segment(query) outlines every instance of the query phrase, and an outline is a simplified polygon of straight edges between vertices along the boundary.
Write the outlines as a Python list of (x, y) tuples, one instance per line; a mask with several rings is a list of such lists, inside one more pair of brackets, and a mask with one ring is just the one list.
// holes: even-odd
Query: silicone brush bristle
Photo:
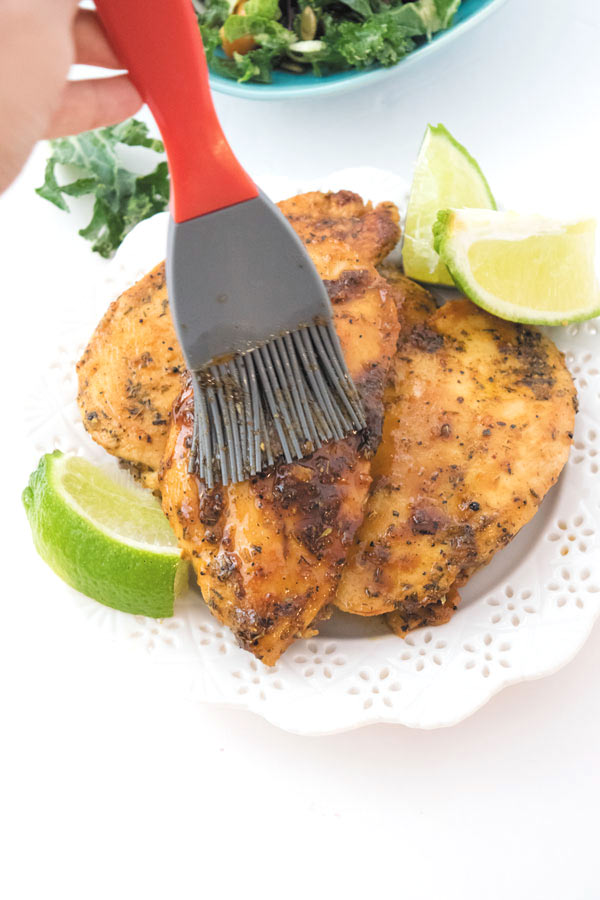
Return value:
[(257, 474), (281, 459), (289, 463), (307, 455), (331, 440), (338, 440), (365, 427), (366, 423), (359, 395), (347, 369), (333, 324), (309, 326), (283, 335), (226, 362), (192, 372), (194, 396), (194, 426), (189, 471), (198, 474), (211, 489), (217, 483), (225, 484), (239, 482)]

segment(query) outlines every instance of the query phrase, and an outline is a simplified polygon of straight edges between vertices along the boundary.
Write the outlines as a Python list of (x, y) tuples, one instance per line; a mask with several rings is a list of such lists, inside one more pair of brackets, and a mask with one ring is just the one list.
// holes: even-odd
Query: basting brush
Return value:
[(304, 457), (326, 443), (366, 427), (362, 404), (348, 371), (332, 321), (332, 311), (327, 292), (302, 242), (276, 206), (259, 190), (236, 159), (223, 134), (211, 98), (206, 61), (196, 18), (189, 0), (96, 0), (97, 9), (113, 46), (154, 115), (165, 144), (171, 177), (171, 207), (166, 268), (171, 313), (194, 388), (194, 425), (189, 467), (211, 486), (246, 480), (282, 458), (287, 462)]

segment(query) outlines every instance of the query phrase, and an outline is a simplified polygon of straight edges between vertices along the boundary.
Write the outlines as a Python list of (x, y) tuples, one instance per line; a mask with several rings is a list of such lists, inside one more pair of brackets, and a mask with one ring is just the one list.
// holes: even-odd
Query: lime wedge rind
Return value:
[[(64, 487), (65, 473), (78, 457), (64, 455), (59, 451), (44, 455), (23, 493), (23, 501), (32, 531), (35, 546), (42, 559), (71, 587), (107, 606), (128, 613), (156, 618), (173, 616), (175, 599), (187, 584), (188, 565), (181, 558), (177, 546), (156, 548), (142, 541), (126, 540), (100, 526), (87, 515), (85, 509), (70, 497)], [(83, 460), (97, 478), (98, 468)], [(156, 509), (160, 513), (160, 506), (155, 499)], [(126, 495), (125, 504), (131, 499)]]
[(457, 141), (454, 137), (441, 122), (436, 126), (428, 125), (433, 136), (445, 138), (451, 145), (467, 159), (470, 165), (479, 178), (482, 186), (487, 195), (489, 205), (489, 209), (497, 210), (497, 204), (489, 184), (477, 160), (472, 156), (464, 145)]
[[(434, 246), (450, 272), (456, 286), (477, 305), (500, 318), (524, 324), (557, 326), (588, 320), (600, 315), (600, 289), (594, 272), (595, 221), (563, 222), (533, 215), (521, 216), (515, 213), (497, 213), (481, 210), (446, 209), (440, 211), (433, 227)], [(549, 279), (552, 290), (548, 294), (554, 293), (563, 298), (563, 305), (552, 309), (541, 305), (517, 303), (511, 301), (508, 290), (504, 295), (491, 293), (474, 277), (468, 253), (477, 241), (517, 244), (533, 238), (557, 238), (581, 235), (580, 257), (570, 261), (571, 266), (581, 260), (577, 268), (588, 275), (586, 288), (579, 292), (569, 291), (569, 280), (563, 277), (564, 285), (560, 281), (560, 266), (557, 260), (551, 260), (546, 266), (540, 261), (532, 260), (527, 276), (534, 284), (543, 285)], [(585, 302), (579, 302), (579, 296), (585, 297)], [(507, 271), (511, 268), (507, 260)], [(569, 301), (574, 294), (574, 302)]]
[(427, 127), (415, 166), (405, 222), (403, 248), (403, 264), (406, 275), (421, 282), (453, 286), (452, 277), (434, 249), (431, 230), (439, 209), (450, 207), (478, 207), (496, 209), (496, 203), (488, 183), (479, 165), (463, 145), (458, 142), (442, 124)]

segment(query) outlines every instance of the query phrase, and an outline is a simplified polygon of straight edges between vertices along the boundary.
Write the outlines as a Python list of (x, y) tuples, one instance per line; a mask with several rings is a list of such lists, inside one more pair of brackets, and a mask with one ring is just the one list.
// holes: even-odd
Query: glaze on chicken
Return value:
[(242, 483), (209, 489), (197, 476), (188, 473), (193, 417), (193, 392), (188, 382), (174, 407), (173, 418), (159, 482), (165, 511), (186, 556), (191, 559), (203, 596), (217, 618), (232, 630), (240, 644), (268, 664), (273, 664), (294, 639), (306, 634), (323, 610), (333, 601), (346, 556), (363, 517), (363, 507), (369, 491), (371, 459), (380, 441), (383, 416), (383, 391), (399, 332), (394, 290), (375, 270), (357, 257), (346, 244), (331, 239), (307, 245), (332, 300), (335, 324), (348, 367), (366, 411), (367, 428), (362, 432), (328, 444), (305, 459), (289, 464), (279, 463), (270, 471)]

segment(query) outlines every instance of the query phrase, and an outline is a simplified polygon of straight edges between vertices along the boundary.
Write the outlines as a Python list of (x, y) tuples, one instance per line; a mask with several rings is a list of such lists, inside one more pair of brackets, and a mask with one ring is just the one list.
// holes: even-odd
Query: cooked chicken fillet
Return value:
[(271, 473), (234, 485), (208, 490), (203, 482), (187, 472), (193, 420), (193, 395), (189, 382), (174, 406), (173, 418), (160, 478), (163, 506), (186, 556), (191, 559), (203, 596), (217, 618), (232, 630), (240, 644), (271, 666), (295, 638), (304, 635), (333, 598), (347, 554), (363, 515), (363, 507), (369, 489), (371, 459), (380, 439), (383, 413), (383, 391), (398, 333), (398, 321), (392, 287), (371, 266), (367, 266), (345, 244), (329, 239), (308, 248), (332, 299), (335, 323), (349, 369), (364, 402), (368, 429), (344, 440), (330, 443), (300, 462), (277, 465)]
[[(181, 389), (180, 374), (185, 368), (169, 312), (163, 263), (114, 301), (94, 333), (77, 367), (79, 379), (78, 400), (85, 426), (93, 438), (110, 453), (119, 457), (152, 489), (157, 487), (156, 475), (165, 447), (172, 406)], [(357, 195), (347, 191), (325, 194), (316, 192), (297, 196), (278, 204), (307, 245), (317, 245), (333, 237), (348, 244), (365, 265), (374, 265), (384, 258), (398, 241), (398, 210), (391, 204), (365, 205)]]
[(392, 628), (402, 634), (415, 625), (447, 620), (456, 604), (456, 588), (511, 540), (536, 511), (545, 494), (556, 481), (569, 455), (577, 397), (562, 355), (548, 338), (529, 328), (499, 320), (465, 300), (451, 302), (419, 322), (418, 316), (400, 335), (384, 402), (386, 411), (382, 441), (371, 467), (373, 481), (362, 525), (351, 548), (336, 597), (336, 605), (348, 612), (364, 615), (387, 613)]
[(347, 244), (365, 264), (376, 265), (393, 250), (399, 239), (397, 207), (391, 203), (381, 203), (374, 209), (370, 203), (365, 204), (358, 194), (347, 191), (341, 191), (334, 193), (310, 192), (292, 197), (278, 205), (304, 243), (308, 246), (333, 239)]
[(152, 489), (159, 487), (157, 470), (164, 458), (160, 484), (164, 507), (186, 555), (192, 560), (203, 595), (217, 617), (231, 628), (240, 644), (271, 665), (295, 638), (308, 633), (334, 602), (346, 611), (368, 616), (386, 612), (389, 625), (400, 634), (418, 625), (446, 622), (459, 600), (457, 589), (528, 521), (564, 466), (572, 436), (576, 394), (562, 357), (551, 342), (534, 331), (496, 319), (463, 300), (437, 310), (429, 293), (390, 267), (375, 268), (398, 241), (397, 212), (392, 204), (364, 205), (356, 194), (302, 194), (279, 205), (308, 248), (333, 300), (335, 322), (349, 367), (367, 409), (368, 429), (362, 434), (331, 444), (306, 459), (240, 484), (210, 491), (186, 470), (192, 423), (192, 394), (169, 312), (162, 264), (112, 304), (93, 336), (79, 364), (79, 402), (85, 425), (96, 441), (127, 464)]
[[(388, 282), (394, 286), (394, 297), (396, 302), (400, 328), (400, 337), (408, 331), (412, 329), (414, 325), (422, 323), (437, 311), (437, 307), (435, 301), (431, 294), (424, 288), (404, 275), (400, 269), (393, 265), (378, 265), (378, 271)], [(384, 406), (386, 401), (384, 394)]]
[(162, 263), (113, 302), (97, 327), (77, 367), (79, 383), (78, 401), (85, 427), (94, 439), (109, 452), (128, 464), (147, 486), (154, 490), (156, 486), (156, 474), (165, 448), (172, 406), (181, 389), (181, 375), (185, 367), (169, 311), (164, 269)]
[[(396, 298), (398, 306), (401, 333), (408, 333), (415, 325), (424, 323), (437, 309), (434, 299), (428, 291), (407, 277), (394, 265), (379, 265), (378, 272), (397, 287)], [(410, 629), (423, 626), (443, 624), (451, 618), (460, 601), (460, 596), (456, 587), (452, 585), (447, 595), (428, 605), (420, 606), (408, 616), (394, 612), (386, 615), (388, 625), (401, 636), (405, 635), (407, 622)], [(387, 400), (384, 392), (384, 406)]]

